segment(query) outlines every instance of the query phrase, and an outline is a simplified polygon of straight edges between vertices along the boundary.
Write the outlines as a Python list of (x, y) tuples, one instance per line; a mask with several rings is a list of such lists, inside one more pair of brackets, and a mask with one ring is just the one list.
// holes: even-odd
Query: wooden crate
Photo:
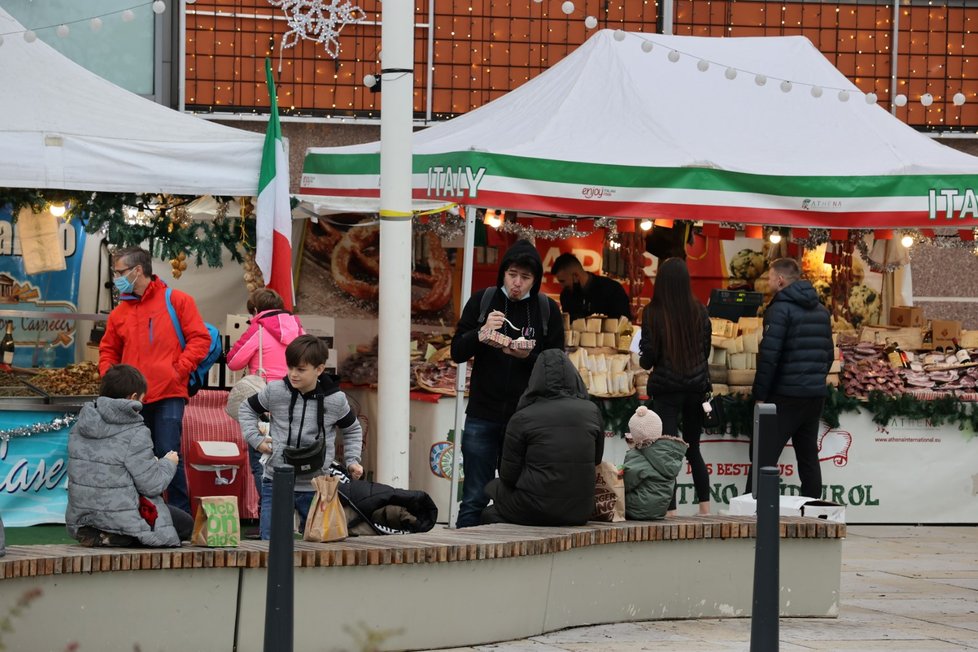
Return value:
[(959, 337), (959, 345), (965, 348), (978, 348), (978, 330), (962, 330)]
[(921, 350), (923, 346), (923, 332), (921, 328), (911, 327), (902, 328), (882, 326), (863, 326), (860, 335), (860, 341), (883, 344), (888, 340), (895, 343), (900, 348), (906, 350)]

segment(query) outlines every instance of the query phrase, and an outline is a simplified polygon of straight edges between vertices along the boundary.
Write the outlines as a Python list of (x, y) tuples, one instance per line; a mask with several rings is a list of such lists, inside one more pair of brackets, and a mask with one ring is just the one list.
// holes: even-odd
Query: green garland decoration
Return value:
[[(868, 410), (873, 422), (885, 428), (895, 417), (926, 421), (935, 426), (947, 424), (956, 425), (959, 430), (967, 432), (972, 436), (978, 431), (978, 410), (975, 403), (963, 401), (952, 395), (930, 400), (920, 399), (910, 394), (891, 396), (878, 391), (870, 393), (864, 401), (849, 396), (833, 386), (829, 386), (821, 419), (832, 428), (840, 426), (840, 415), (845, 412), (858, 413), (862, 410)], [(720, 425), (708, 431), (715, 434), (727, 434), (737, 437), (750, 437), (753, 429), (753, 417), (754, 401), (751, 397), (739, 396), (721, 396), (722, 413)]]
[(931, 425), (938, 426), (945, 424), (956, 425), (959, 430), (971, 432), (972, 437), (978, 430), (978, 413), (974, 403), (962, 401), (953, 394), (930, 400), (919, 399), (910, 394), (891, 396), (875, 391), (867, 395), (866, 406), (872, 415), (873, 422), (885, 427), (895, 418), (903, 418), (926, 421)]
[[(235, 262), (243, 263), (243, 249), (253, 249), (255, 240), (255, 220), (253, 214), (244, 218), (237, 216), (219, 216), (210, 221), (190, 220), (181, 215), (179, 205), (197, 199), (189, 196), (166, 196), (167, 201), (175, 207), (145, 226), (126, 222), (124, 208), (145, 204), (151, 196), (128, 193), (111, 193), (9, 188), (0, 188), (0, 206), (11, 204), (14, 221), (22, 208), (29, 207), (35, 212), (42, 212), (51, 202), (67, 202), (68, 209), (64, 219), (80, 219), (87, 233), (102, 233), (107, 243), (114, 247), (140, 246), (149, 241), (152, 255), (163, 260), (173, 259), (182, 252), (192, 258), (198, 266), (222, 267), (223, 251), (228, 251)], [(229, 197), (214, 197), (219, 202), (229, 202)]]
[(637, 408), (642, 404), (635, 395), (623, 398), (604, 398), (591, 396), (590, 400), (599, 408), (603, 420), (605, 432), (612, 432), (623, 438), (628, 430), (628, 423)]

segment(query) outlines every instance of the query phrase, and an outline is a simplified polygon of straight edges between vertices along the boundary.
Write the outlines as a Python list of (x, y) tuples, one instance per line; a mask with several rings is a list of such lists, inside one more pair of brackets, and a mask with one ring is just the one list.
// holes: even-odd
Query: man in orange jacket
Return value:
[[(162, 457), (171, 451), (180, 452), (184, 409), (188, 398), (188, 377), (206, 355), (210, 346), (210, 335), (191, 296), (177, 290), (171, 290), (170, 301), (181, 326), (186, 344), (182, 348), (166, 302), (167, 285), (152, 273), (152, 256), (145, 250), (135, 246), (115, 251), (112, 257), (112, 272), (114, 285), (119, 292), (119, 303), (109, 316), (105, 332), (99, 347), (99, 371), (102, 375), (115, 364), (124, 363), (136, 367), (146, 379), (148, 387), (143, 402), (142, 416), (151, 433), (156, 457)], [(191, 512), (182, 457), (167, 493), (168, 502), (175, 507)]]

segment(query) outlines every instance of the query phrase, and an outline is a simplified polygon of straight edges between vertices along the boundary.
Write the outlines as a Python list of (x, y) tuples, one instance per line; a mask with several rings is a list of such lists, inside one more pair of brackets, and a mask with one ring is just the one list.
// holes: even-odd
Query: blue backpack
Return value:
[[(206, 356), (190, 374), (188, 385), (188, 396), (194, 396), (206, 383), (209, 370), (218, 360), (222, 354), (221, 336), (216, 326), (204, 322), (210, 336), (210, 345)], [(182, 349), (186, 346), (185, 338), (178, 318), (171, 302), (171, 288), (166, 288), (165, 298), (168, 311)]]

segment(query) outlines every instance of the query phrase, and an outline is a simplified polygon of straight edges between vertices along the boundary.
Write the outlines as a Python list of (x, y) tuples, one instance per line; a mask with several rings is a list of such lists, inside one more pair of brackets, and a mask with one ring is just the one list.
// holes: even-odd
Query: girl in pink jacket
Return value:
[[(285, 356), (286, 346), (300, 335), (305, 334), (299, 319), (285, 310), (281, 295), (269, 288), (261, 288), (252, 292), (247, 302), (248, 313), (253, 315), (248, 329), (232, 346), (226, 355), (227, 366), (232, 372), (248, 367), (248, 374), (258, 374), (261, 366), (266, 383), (282, 379), (288, 372)], [(261, 455), (253, 447), (245, 445), (249, 452), (249, 460), (257, 492), (261, 497), (261, 480), (263, 468), (260, 462)], [(259, 344), (262, 351), (259, 356)]]
[[(285, 310), (282, 298), (276, 291), (266, 288), (260, 288), (252, 293), (248, 300), (247, 307), (252, 317), (249, 328), (232, 346), (226, 355), (227, 365), (230, 370), (237, 371), (247, 367), (250, 374), (259, 374), (259, 363), (264, 368), (266, 381), (278, 380), (287, 375), (288, 371), (285, 359), (285, 349), (294, 339), (305, 332), (298, 318)], [(259, 356), (259, 342), (262, 350)]]

